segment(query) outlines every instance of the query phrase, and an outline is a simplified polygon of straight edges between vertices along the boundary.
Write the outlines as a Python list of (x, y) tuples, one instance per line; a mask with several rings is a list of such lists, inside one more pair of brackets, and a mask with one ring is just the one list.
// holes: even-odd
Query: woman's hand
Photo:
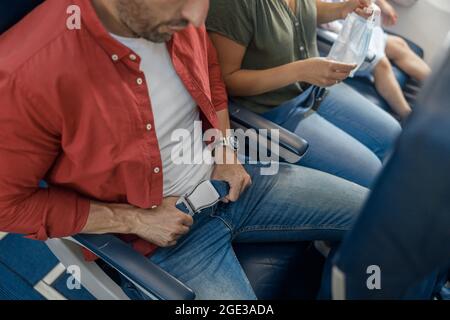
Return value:
[(373, 14), (367, 9), (371, 6), (371, 1), (369, 0), (349, 0), (343, 3), (342, 11), (342, 15), (341, 18), (344, 19), (346, 18), (348, 14), (354, 12), (362, 17), (366, 19), (367, 19)]
[(339, 83), (349, 77), (350, 73), (356, 68), (356, 64), (347, 64), (329, 60), (322, 58), (310, 58), (310, 59), (298, 61), (297, 64), (300, 81), (323, 87), (328, 87)]

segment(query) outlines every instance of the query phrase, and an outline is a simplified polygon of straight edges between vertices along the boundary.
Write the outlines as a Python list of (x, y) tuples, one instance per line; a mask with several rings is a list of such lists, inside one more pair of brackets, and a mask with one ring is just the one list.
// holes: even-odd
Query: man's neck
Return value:
[(120, 19), (115, 0), (91, 0), (94, 8), (100, 20), (108, 32), (112, 33), (119, 36), (126, 37), (137, 37)]

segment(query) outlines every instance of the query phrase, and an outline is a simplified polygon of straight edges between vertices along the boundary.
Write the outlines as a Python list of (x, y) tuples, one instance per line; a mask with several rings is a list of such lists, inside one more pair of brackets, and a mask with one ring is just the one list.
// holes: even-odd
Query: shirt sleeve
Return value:
[(19, 84), (18, 80), (10, 76), (5, 76), (0, 72), (0, 98), (2, 102), (0, 110), (0, 231), (23, 234), (33, 239), (40, 240), (70, 236), (79, 233), (84, 227), (87, 221), (91, 202), (72, 191), (57, 187), (51, 186), (45, 189), (39, 188), (39, 184), (53, 165), (60, 151), (60, 142), (61, 138), (57, 126), (57, 117), (51, 109), (33, 104), (33, 100)]
[(253, 37), (254, 30), (253, 23), (254, 11), (253, 0), (212, 0), (210, 3), (210, 9), (206, 24), (208, 32), (216, 32), (246, 47), (248, 47)]
[(226, 87), (223, 78), (220, 64), (218, 59), (217, 52), (215, 48), (205, 30), (205, 36), (207, 43), (208, 57), (209, 77), (212, 100), (214, 107), (216, 111), (220, 111), (228, 108), (228, 97)]

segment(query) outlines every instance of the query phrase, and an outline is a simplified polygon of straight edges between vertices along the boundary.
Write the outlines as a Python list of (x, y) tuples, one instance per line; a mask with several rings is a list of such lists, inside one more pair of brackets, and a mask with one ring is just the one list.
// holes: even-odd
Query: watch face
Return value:
[(227, 142), (226, 142), (230, 147), (236, 151), (239, 149), (239, 140), (234, 136), (230, 136), (226, 138)]

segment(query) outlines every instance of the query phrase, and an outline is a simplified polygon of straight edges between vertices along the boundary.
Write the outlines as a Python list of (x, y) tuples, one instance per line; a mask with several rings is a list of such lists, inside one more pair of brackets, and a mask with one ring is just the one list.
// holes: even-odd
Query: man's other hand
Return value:
[(252, 183), (250, 175), (246, 171), (242, 164), (239, 161), (235, 152), (231, 149), (227, 147), (221, 147), (216, 150), (216, 164), (212, 176), (212, 180), (220, 180), (228, 182), (230, 189), (229, 193), (222, 201), (226, 203), (230, 201), (233, 202), (237, 201), (241, 195)]

